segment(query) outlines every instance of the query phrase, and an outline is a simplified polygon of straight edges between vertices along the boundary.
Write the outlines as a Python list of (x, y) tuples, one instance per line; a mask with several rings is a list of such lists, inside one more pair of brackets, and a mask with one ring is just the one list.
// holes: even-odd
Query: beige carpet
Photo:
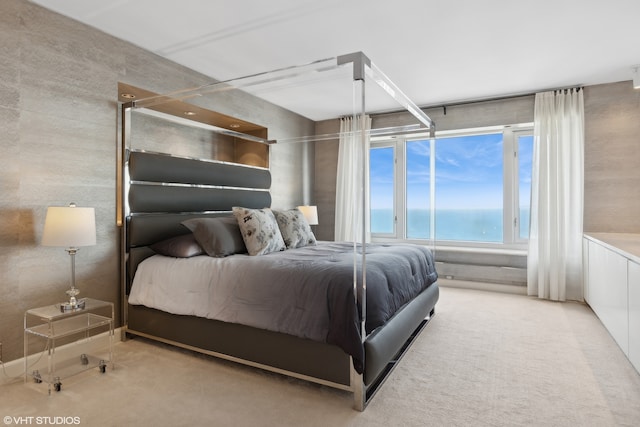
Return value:
[(16, 423), (4, 417), (32, 417), (31, 424), (48, 421), (42, 417), (74, 417), (83, 426), (465, 426), (640, 426), (640, 377), (587, 306), (574, 303), (553, 303), (522, 296), (448, 288), (443, 288), (436, 315), (365, 411), (361, 413), (351, 409), (351, 394), (138, 339), (118, 344), (116, 348), (116, 368), (103, 375), (93, 372), (64, 381), (62, 392), (48, 396), (44, 385), (13, 383), (0, 388), (0, 414), (7, 425)]

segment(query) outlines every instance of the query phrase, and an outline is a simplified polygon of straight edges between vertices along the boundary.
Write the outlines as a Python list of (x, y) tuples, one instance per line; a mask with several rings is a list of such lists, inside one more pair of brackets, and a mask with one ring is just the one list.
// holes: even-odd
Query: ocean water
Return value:
[[(450, 240), (488, 242), (503, 242), (503, 221), (501, 209), (436, 209), (435, 228), (437, 240)], [(409, 209), (407, 213), (407, 238), (414, 239), (430, 239), (429, 228), (431, 211), (420, 209)], [(371, 233), (393, 233), (393, 211), (389, 209), (371, 209)], [(520, 236), (526, 238), (528, 233), (529, 215), (528, 210), (521, 210)]]

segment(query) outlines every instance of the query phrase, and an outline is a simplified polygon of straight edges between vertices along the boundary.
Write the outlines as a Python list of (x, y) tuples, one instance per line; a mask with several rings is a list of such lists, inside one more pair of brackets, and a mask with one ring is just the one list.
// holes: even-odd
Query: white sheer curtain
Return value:
[(351, 241), (362, 242), (362, 232), (364, 213), (368, 219), (368, 212), (363, 212), (363, 191), (368, 191), (368, 170), (369, 136), (365, 137), (365, 148), (363, 152), (361, 130), (371, 130), (371, 118), (366, 114), (363, 119), (360, 115), (356, 118), (348, 117), (340, 120), (340, 134), (336, 188), (335, 233), (335, 241)]
[(531, 219), (528, 258), (528, 294), (541, 298), (559, 301), (583, 299), (582, 284), (582, 252), (584, 173), (584, 113), (583, 92), (580, 88), (562, 91), (538, 93), (535, 98), (534, 121), (534, 152), (532, 178)]

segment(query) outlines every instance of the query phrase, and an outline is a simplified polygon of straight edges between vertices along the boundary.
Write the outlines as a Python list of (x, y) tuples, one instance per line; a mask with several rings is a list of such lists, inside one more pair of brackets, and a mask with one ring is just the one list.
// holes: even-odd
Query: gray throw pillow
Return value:
[(308, 222), (301, 211), (297, 209), (292, 209), (290, 210), (282, 211), (274, 210), (273, 212), (276, 218), (278, 226), (287, 249), (297, 248), (316, 244), (316, 239)]
[(182, 224), (191, 230), (197, 241), (210, 257), (223, 257), (239, 253), (246, 253), (247, 251), (237, 222), (235, 218), (231, 216), (225, 217), (211, 217), (195, 218), (183, 221)]
[(270, 208), (258, 209), (251, 209), (239, 207), (233, 207), (233, 213), (236, 219), (242, 235), (245, 245), (250, 255), (262, 255), (286, 249), (277, 222), (273, 213)]
[(204, 254), (205, 252), (196, 240), (193, 234), (189, 233), (164, 240), (150, 245), (150, 248), (159, 254), (172, 257), (181, 258), (188, 258), (190, 257)]

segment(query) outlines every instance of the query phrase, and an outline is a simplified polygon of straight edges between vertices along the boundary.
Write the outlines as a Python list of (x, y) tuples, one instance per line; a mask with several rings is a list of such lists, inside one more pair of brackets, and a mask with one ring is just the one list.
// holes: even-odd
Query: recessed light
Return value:
[(240, 128), (241, 126), (242, 125), (235, 123), (233, 123), (228, 126), (231, 128)]
[(123, 93), (122, 92), (121, 97), (127, 99), (133, 99), (137, 97), (133, 94), (129, 93)]
[(188, 116), (192, 116), (196, 115), (196, 113), (192, 111), (186, 111), (185, 110), (184, 115)]

